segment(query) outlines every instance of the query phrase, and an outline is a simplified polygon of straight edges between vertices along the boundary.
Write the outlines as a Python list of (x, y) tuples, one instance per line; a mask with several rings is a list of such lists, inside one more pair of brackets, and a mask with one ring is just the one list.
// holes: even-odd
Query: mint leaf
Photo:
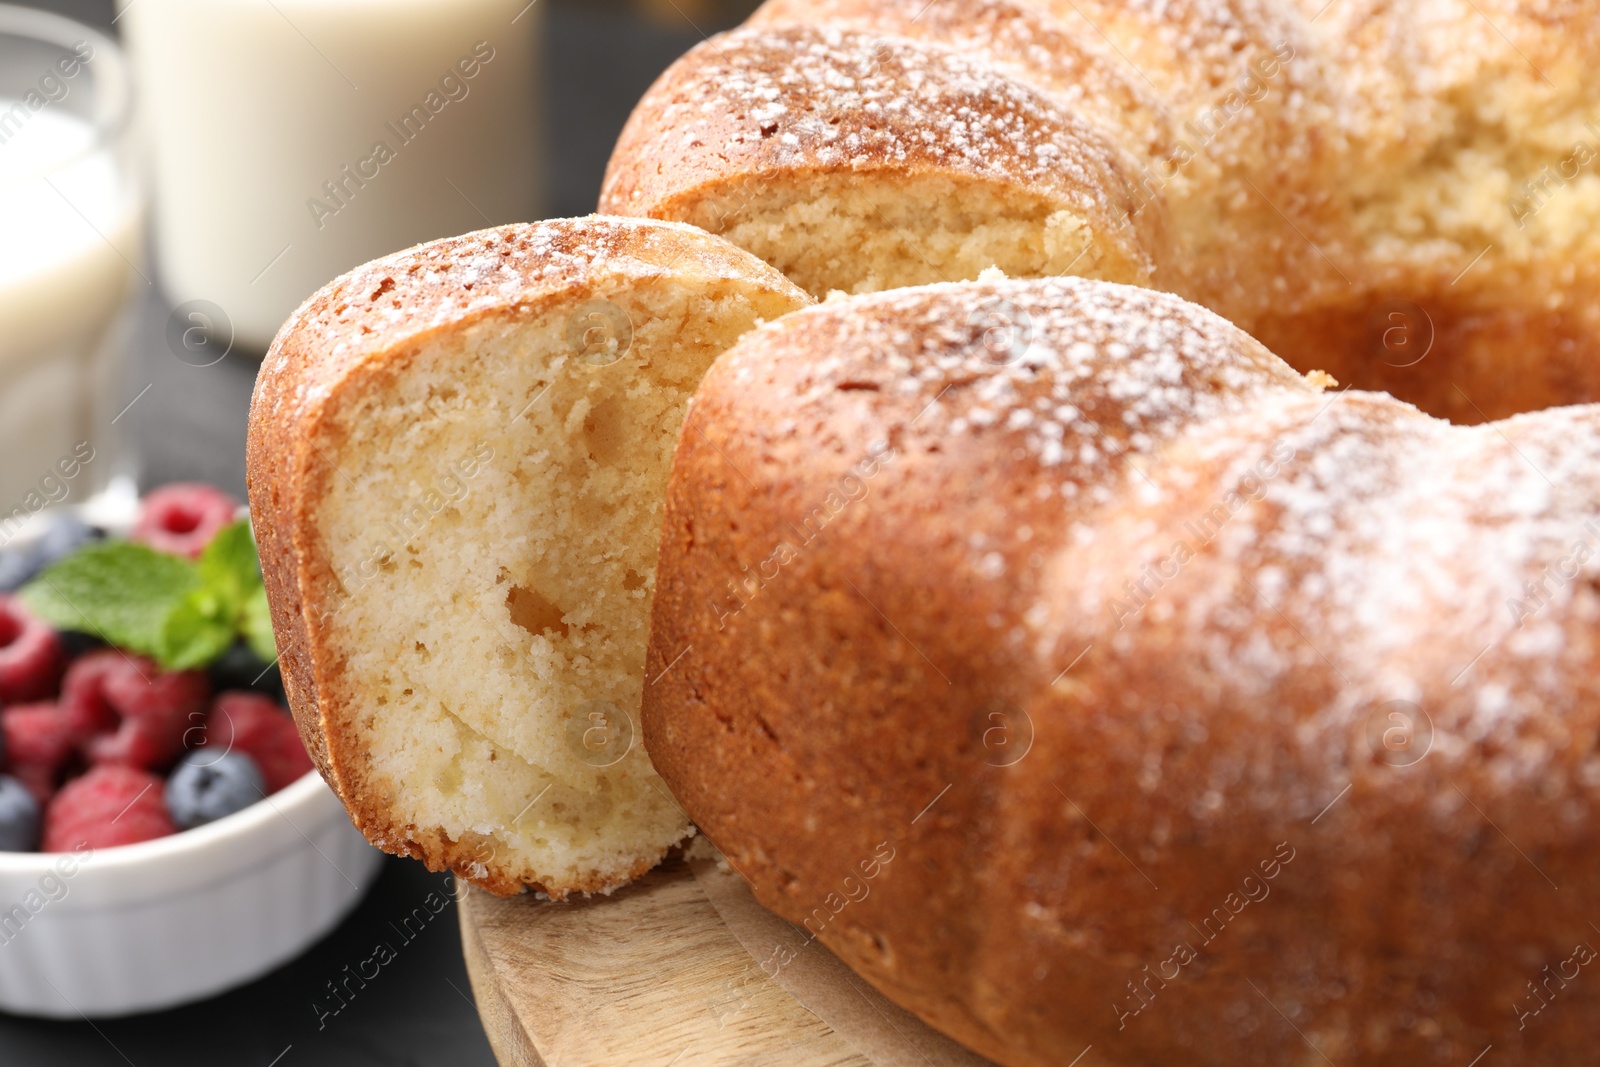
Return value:
[(221, 608), (258, 656), (271, 663), (277, 655), (266, 594), (261, 575), (257, 551), (249, 523), (242, 521), (221, 529), (199, 559), (199, 570), (208, 590), (220, 598)]
[(278, 656), (266, 591), (263, 585), (258, 585), (254, 593), (246, 603), (243, 615), (241, 629), (254, 654), (265, 662), (277, 662)]
[(249, 598), (262, 583), (256, 549), (249, 523), (241, 521), (226, 526), (218, 532), (204, 550), (198, 561), (199, 574), (206, 587), (221, 598), (226, 612), (234, 617), (242, 613)]
[(234, 644), (236, 633), (236, 614), (211, 587), (203, 587), (185, 596), (167, 616), (162, 630), (162, 647), (157, 658), (165, 669), (173, 671), (193, 669), (207, 666), (225, 653)]
[(106, 542), (89, 546), (49, 567), (19, 593), (24, 604), (37, 616), (59, 629), (88, 633), (134, 652), (161, 659), (166, 646), (165, 630), (168, 619), (189, 594), (202, 587), (197, 567), (188, 561), (132, 542)]
[(127, 650), (154, 658), (165, 671), (203, 668), (221, 657), (242, 634), (256, 654), (271, 662), (277, 655), (253, 536), (247, 521), (223, 527), (195, 563), (129, 541), (94, 544), (51, 566), (19, 593), (27, 608), (58, 629), (90, 633)]

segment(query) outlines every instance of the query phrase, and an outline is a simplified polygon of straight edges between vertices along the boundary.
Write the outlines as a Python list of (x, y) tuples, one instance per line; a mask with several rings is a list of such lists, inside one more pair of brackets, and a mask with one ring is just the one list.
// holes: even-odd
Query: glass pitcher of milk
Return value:
[(42, 507), (88, 498), (112, 477), (116, 450), (110, 446), (118, 413), (120, 342), (129, 295), (146, 284), (141, 263), (142, 202), (132, 152), (130, 82), (122, 55), (110, 39), (73, 21), (36, 10), (0, 4), (0, 547), (12, 539)]

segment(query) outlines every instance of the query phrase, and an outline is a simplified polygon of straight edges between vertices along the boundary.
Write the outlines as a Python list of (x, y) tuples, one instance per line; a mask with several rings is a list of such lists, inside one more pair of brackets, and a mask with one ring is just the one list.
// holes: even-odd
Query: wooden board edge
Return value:
[(505, 998), (486, 949), (481, 940), (473, 912), (480, 895), (469, 886), (457, 882), (458, 920), (466, 968), (485, 1033), (500, 1067), (549, 1067), (539, 1054), (516, 1012)]

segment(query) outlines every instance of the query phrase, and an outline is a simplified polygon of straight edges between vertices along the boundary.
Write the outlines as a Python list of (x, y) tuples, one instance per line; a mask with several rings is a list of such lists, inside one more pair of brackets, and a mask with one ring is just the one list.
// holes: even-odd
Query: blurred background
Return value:
[[(203, 480), (243, 497), (245, 420), (260, 357), (277, 323), (320, 284), (361, 261), (421, 241), (494, 224), (591, 213), (612, 145), (640, 94), (673, 59), (708, 36), (739, 23), (757, 4), (747, 0), (55, 0), (21, 5), (77, 20), (120, 44), (130, 60), (131, 109), (121, 97), (107, 56), (86, 61), (82, 73), (42, 83), (51, 103), (19, 133), (6, 108), (39, 84), (24, 49), (0, 47), (0, 149), (0, 187), (15, 179), (0, 201), (0, 498), (23, 493), (71, 438), (90, 436), (109, 458), (94, 477), (144, 487)], [(57, 1023), (0, 1015), (0, 1065), (491, 1065), (463, 966), (453, 906), (334, 1019), (319, 1019), (312, 1005), (327, 984), (445, 881), (414, 863), (390, 858), (370, 895), (342, 926), (303, 956), (243, 989), (176, 1011), (118, 1020)], [(44, 158), (82, 133), (70, 168), (45, 171), (37, 202), (30, 201), (17, 159)], [(94, 237), (68, 254), (54, 228), (70, 226)], [(64, 216), (63, 200), (90, 229)]]

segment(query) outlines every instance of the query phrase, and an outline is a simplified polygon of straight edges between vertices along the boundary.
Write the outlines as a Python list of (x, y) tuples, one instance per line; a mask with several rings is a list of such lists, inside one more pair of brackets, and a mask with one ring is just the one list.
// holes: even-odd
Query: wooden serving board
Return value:
[(768, 1063), (788, 1067), (984, 1067), (990, 1063), (942, 1036), (877, 993), (805, 932), (758, 906), (743, 880), (713, 859), (673, 860), (636, 883), (610, 896), (559, 904), (526, 897), (502, 899), (472, 888), (461, 895), (460, 922), (467, 965), (486, 1032), (502, 1067), (751, 1067)]

